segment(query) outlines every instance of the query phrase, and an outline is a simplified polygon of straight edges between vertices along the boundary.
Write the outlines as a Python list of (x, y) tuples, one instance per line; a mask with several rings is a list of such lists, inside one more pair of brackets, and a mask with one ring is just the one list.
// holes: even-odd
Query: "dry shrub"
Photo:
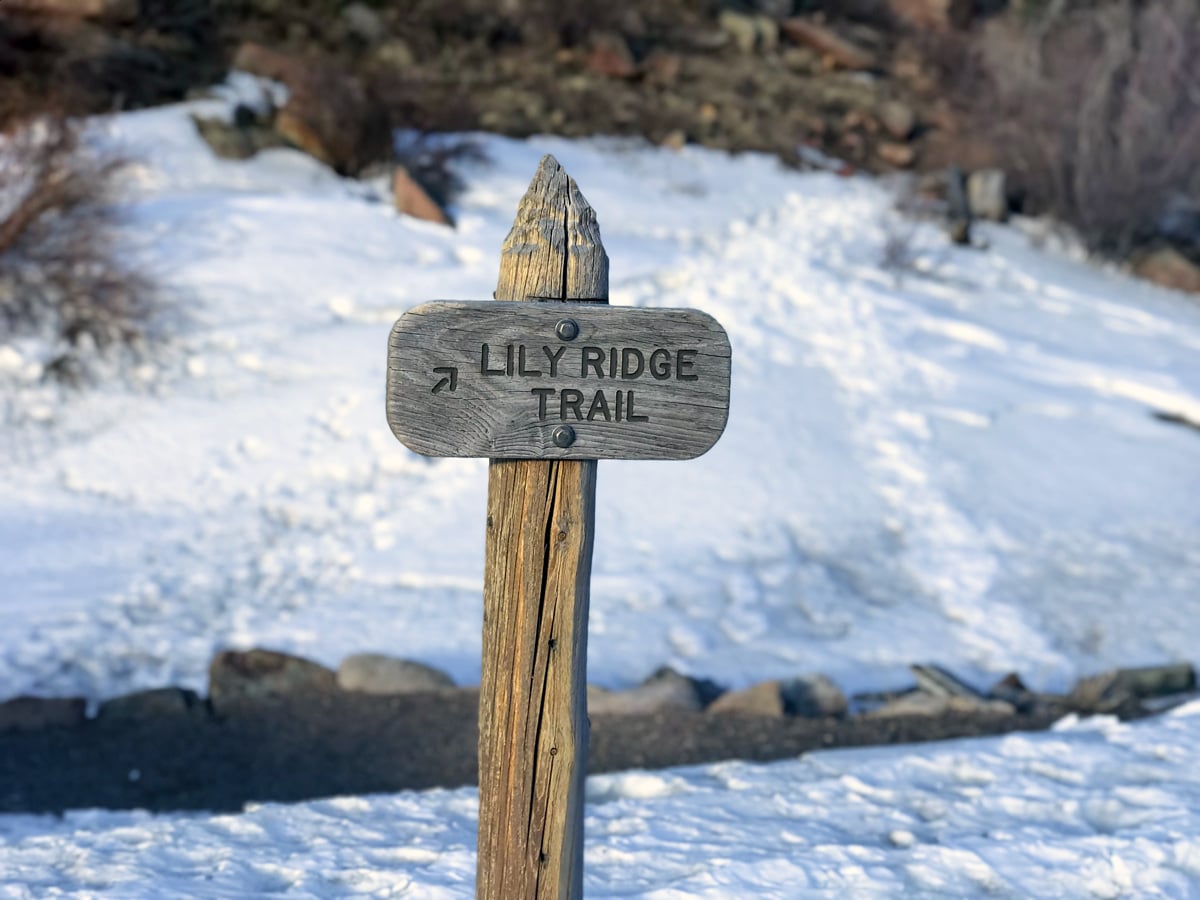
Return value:
[(1192, 0), (1104, 0), (1095, 4), (1048, 3), (1043, 12), (992, 20), (952, 75), (973, 125), (995, 141), (1004, 165), (1024, 192), (1028, 210), (1051, 213), (1076, 227), (1092, 250), (1121, 256), (1158, 233), (1168, 212), (1179, 204), (1200, 205), (1200, 35), (1200, 4)]
[(153, 283), (118, 257), (113, 228), (118, 222), (110, 201), (115, 176), (127, 161), (84, 145), (78, 127), (61, 117), (44, 116), (0, 138), (0, 337), (29, 336), (47, 343), (46, 373), (74, 380), (85, 372), (88, 352), (141, 346), (155, 305)]
[(455, 200), (466, 186), (456, 167), (459, 163), (483, 163), (489, 161), (486, 152), (476, 140), (446, 135), (411, 132), (397, 138), (395, 145), (396, 160), (442, 209)]

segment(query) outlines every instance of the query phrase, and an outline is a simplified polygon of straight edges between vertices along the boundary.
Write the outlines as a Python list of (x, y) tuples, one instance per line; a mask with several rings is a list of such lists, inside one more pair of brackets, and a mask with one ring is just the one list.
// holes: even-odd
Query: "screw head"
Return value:
[(562, 319), (556, 324), (555, 331), (558, 337), (565, 341), (570, 341), (575, 339), (579, 333), (579, 325), (574, 319)]
[(570, 425), (557, 426), (552, 433), (552, 441), (557, 447), (564, 448), (570, 447), (576, 441), (576, 432)]

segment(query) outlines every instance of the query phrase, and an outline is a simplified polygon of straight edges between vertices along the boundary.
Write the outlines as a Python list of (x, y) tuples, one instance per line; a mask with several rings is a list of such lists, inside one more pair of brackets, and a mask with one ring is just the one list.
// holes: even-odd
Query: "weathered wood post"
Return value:
[(433, 302), (411, 309), (393, 327), (389, 347), (387, 412), (392, 431), (411, 449), (430, 456), (489, 456), (482, 674), (480, 706), (477, 897), (486, 900), (582, 897), (583, 792), (587, 761), (586, 652), (597, 464), (600, 458), (687, 459), (712, 447), (724, 428), (729, 404), (730, 345), (724, 331), (710, 316), (690, 310), (608, 308), (608, 263), (594, 212), (558, 162), (544, 156), (502, 247), (496, 302)]
[[(480, 817), (476, 889), (478, 898), (581, 898), (583, 794), (587, 755), (586, 651), (597, 466), (596, 460), (496, 460), (490, 462), (485, 553), (483, 655), (480, 706), (479, 773)], [(608, 302), (608, 265), (594, 212), (573, 181), (551, 156), (543, 158), (503, 245), (495, 300), (582, 300)]]

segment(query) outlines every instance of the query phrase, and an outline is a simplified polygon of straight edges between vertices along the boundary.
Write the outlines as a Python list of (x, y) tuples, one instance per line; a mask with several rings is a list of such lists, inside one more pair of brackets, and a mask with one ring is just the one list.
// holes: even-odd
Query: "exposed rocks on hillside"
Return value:
[[(200, 127), (218, 152), (244, 157), (268, 146), (293, 145), (349, 175), (390, 160), (389, 128), (446, 131), (486, 130), (517, 136), (539, 133), (640, 135), (671, 148), (690, 143), (734, 151), (761, 150), (800, 165), (816, 150), (842, 173), (962, 169), (969, 177), (965, 187), (976, 218), (1000, 220), (1028, 194), (1028, 186), (999, 170), (999, 137), (978, 125), (987, 115), (951, 73), (993, 40), (991, 25), (1050, 13), (1005, 0), (864, 0), (843, 4), (730, 0), (660, 0), (634, 10), (615, 4), (497, 4), (468, 0), (400, 4), (179, 0), (13, 0), (0, 6), (0, 74), (12, 87), (0, 96), (0, 128), (50, 104), (75, 112), (100, 112), (182, 99), (222, 79), (231, 66), (280, 80), (290, 88), (287, 102), (268, 122), (231, 129), (209, 121)], [(1197, 291), (1200, 250), (1163, 233), (1164, 249), (1131, 260), (1133, 271), (1167, 286)], [(445, 201), (411, 198), (401, 177), (402, 210), (445, 220)]]

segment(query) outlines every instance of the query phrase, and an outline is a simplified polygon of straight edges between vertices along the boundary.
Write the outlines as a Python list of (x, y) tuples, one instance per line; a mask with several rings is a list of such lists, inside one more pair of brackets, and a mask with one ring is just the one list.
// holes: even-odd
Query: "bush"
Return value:
[(489, 160), (482, 146), (474, 139), (416, 132), (408, 132), (397, 137), (395, 141), (395, 159), (443, 210), (455, 200), (466, 186), (456, 169), (458, 163), (483, 163)]
[(1010, 15), (990, 22), (948, 75), (956, 84), (970, 124), (996, 143), (1002, 163), (1024, 193), (1027, 210), (1050, 213), (1075, 226), (1091, 249), (1119, 257), (1158, 234), (1167, 215), (1181, 206), (1200, 208), (1200, 17), (1200, 5), (1193, 0), (1103, 0), (1097, 4), (1028, 4), (1024, 16)]
[(0, 339), (26, 335), (46, 342), (46, 373), (73, 379), (84, 373), (88, 351), (139, 346), (148, 335), (147, 327), (155, 307), (155, 291), (151, 281), (118, 258), (114, 239), (115, 211), (109, 203), (115, 177), (127, 161), (89, 148), (82, 144), (78, 127), (60, 117), (46, 116), (27, 123), (23, 128), (0, 137)]

